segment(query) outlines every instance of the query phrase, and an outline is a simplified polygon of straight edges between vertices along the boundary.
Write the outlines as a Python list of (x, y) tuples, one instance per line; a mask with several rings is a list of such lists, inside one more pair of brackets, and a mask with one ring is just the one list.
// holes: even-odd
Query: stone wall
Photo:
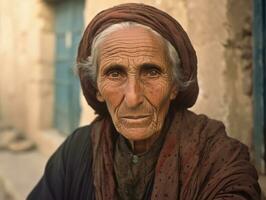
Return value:
[(224, 81), (226, 85), (225, 102), (228, 106), (227, 119), (227, 124), (232, 136), (238, 138), (249, 146), (251, 146), (252, 140), (252, 128), (253, 124), (252, 111), (252, 40), (251, 36), (252, 0), (237, 0), (239, 1), (229, 0), (227, 6), (228, 28), (229, 37), (225, 44), (226, 52), (225, 51), (226, 66), (225, 77)]
[(199, 75), (200, 93), (198, 101), (196, 105), (193, 109), (197, 112), (204, 113), (213, 118), (221, 120), (225, 123), (228, 133), (233, 137), (237, 138), (249, 146), (251, 145), (252, 123), (252, 104), (251, 100), (252, 76), (251, 23), (251, 0), (236, 1), (232, 0), (213, 1), (203, 0), (196, 1), (187, 1), (188, 25), (188, 32), (196, 49), (199, 62)]
[[(193, 110), (197, 112), (206, 114), (210, 117), (221, 120), (225, 122), (227, 109), (224, 102), (225, 84), (223, 79), (224, 75), (224, 71), (226, 67), (226, 63), (224, 55), (225, 49), (223, 43), (227, 40), (228, 34), (225, 25), (227, 22), (226, 11), (227, 13), (226, 6), (227, 0), (216, 1), (201, 0), (197, 1), (187, 1), (187, 5), (189, 22), (188, 33), (196, 50), (198, 59), (198, 77), (200, 89), (198, 100)], [(207, 13), (209, 14), (202, 14)]]
[(29, 134), (30, 136), (35, 137), (39, 129), (51, 126), (52, 92), (53, 63), (52, 63), (54, 52), (54, 46), (52, 26), (53, 17), (51, 8), (40, 0), (27, 0), (23, 1), (17, 0), (1, 0), (0, 7), (0, 56), (1, 62), (0, 85), (0, 101), (1, 119), (6, 124), (14, 127), (21, 131)]

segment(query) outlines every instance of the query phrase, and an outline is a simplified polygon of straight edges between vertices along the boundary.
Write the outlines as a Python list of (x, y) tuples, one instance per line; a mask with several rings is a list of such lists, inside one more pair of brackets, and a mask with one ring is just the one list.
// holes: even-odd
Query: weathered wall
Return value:
[[(251, 92), (252, 75), (251, 22), (251, 0), (236, 1), (232, 0), (213, 1), (203, 0), (196, 1), (188, 1), (187, 4), (189, 18), (188, 23), (188, 32), (196, 49), (199, 62), (199, 75), (200, 93), (198, 101), (194, 109), (196, 112), (205, 113), (209, 116), (223, 121), (226, 126), (228, 134), (240, 140), (249, 146), (251, 145), (252, 123), (252, 111)], [(207, 15), (202, 13), (208, 13)]]
[(52, 15), (51, 9), (40, 0), (27, 0), (23, 1), (17, 0), (1, 0), (0, 9), (0, 56), (1, 62), (0, 85), (0, 102), (2, 121), (24, 132), (29, 133), (32, 137), (36, 136), (38, 129), (50, 126), (51, 122), (52, 94), (51, 87), (52, 89), (53, 66), (52, 62), (53, 58), (53, 33), (51, 29)]
[(226, 50), (225, 55), (226, 64), (225, 79), (226, 87), (225, 100), (228, 107), (227, 120), (227, 124), (232, 136), (238, 138), (249, 146), (251, 146), (252, 140), (252, 128), (253, 124), (252, 113), (252, 49), (251, 32), (252, 0), (229, 0), (227, 5), (228, 29), (229, 37), (225, 45)]
[[(187, 4), (189, 23), (188, 33), (196, 50), (198, 58), (198, 76), (200, 91), (198, 100), (194, 110), (199, 113), (204, 113), (211, 117), (225, 121), (227, 109), (224, 102), (225, 84), (223, 79), (224, 75), (224, 71), (226, 67), (226, 63), (224, 55), (225, 49), (223, 43), (227, 40), (228, 34), (225, 25), (227, 23), (226, 10), (226, 6), (227, 0), (216, 1), (201, 0), (197, 1), (187, 1)], [(209, 14), (202, 14), (207, 13)]]

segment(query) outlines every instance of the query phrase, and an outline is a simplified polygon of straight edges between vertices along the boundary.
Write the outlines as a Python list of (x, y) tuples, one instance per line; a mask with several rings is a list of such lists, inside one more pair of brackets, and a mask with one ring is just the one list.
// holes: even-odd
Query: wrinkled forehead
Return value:
[(144, 57), (153, 59), (158, 58), (163, 59), (166, 55), (166, 46), (162, 39), (157, 35), (151, 31), (142, 27), (125, 27), (114, 31), (105, 36), (102, 42), (99, 47), (99, 53), (100, 53), (99, 57), (100, 61), (103, 59), (119, 58), (126, 57), (131, 58)]

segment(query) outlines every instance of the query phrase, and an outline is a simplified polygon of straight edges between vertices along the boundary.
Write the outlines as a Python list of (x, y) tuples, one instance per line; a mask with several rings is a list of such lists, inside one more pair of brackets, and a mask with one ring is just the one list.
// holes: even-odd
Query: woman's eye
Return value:
[(151, 76), (155, 76), (159, 75), (159, 72), (156, 70), (151, 70), (149, 74)]
[(106, 74), (108, 78), (113, 79), (118, 79), (122, 77), (123, 76), (123, 72), (120, 71), (122, 70), (111, 70), (106, 73)]
[(116, 78), (120, 76), (120, 73), (116, 71), (112, 72), (107, 75), (113, 78)]
[(160, 71), (156, 69), (151, 69), (147, 70), (144, 74), (145, 76), (153, 78), (158, 77), (160, 75)]

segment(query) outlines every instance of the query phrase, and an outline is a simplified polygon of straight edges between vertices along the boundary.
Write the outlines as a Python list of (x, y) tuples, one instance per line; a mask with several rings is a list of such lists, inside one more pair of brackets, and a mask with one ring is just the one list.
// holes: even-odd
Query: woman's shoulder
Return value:
[(226, 154), (230, 155), (238, 149), (239, 151), (239, 157), (249, 161), (249, 154), (248, 147), (244, 144), (235, 138), (230, 137), (227, 133), (224, 123), (220, 121), (210, 118), (208, 116), (201, 114), (196, 114), (190, 111), (186, 111), (184, 114), (185, 121), (184, 119), (185, 128), (183, 127), (186, 133), (184, 135), (184, 140), (190, 144), (189, 146), (192, 146), (196, 144), (195, 148), (202, 152), (207, 151), (215, 157), (220, 157)]
[[(257, 199), (260, 191), (257, 181), (258, 177), (254, 166), (251, 164), (249, 156), (249, 151), (247, 146), (239, 141), (227, 135), (224, 124), (222, 122), (210, 118), (205, 115), (199, 115), (186, 110), (183, 116), (185, 126), (181, 147), (181, 156), (182, 166), (193, 166), (189, 168), (183, 168), (184, 173), (183, 182), (189, 181), (193, 184), (198, 181), (202, 183), (199, 199), (204, 199), (208, 196), (212, 199), (222, 197), (225, 195), (239, 194), (242, 198), (241, 194), (253, 195), (253, 198), (249, 196), (249, 199)], [(194, 176), (189, 179), (187, 174), (191, 174)]]
[(210, 138), (223, 135), (223, 136), (226, 135), (225, 127), (224, 123), (218, 120), (213, 119), (204, 114), (197, 114), (191, 111), (187, 110), (185, 110), (182, 115), (183, 129), (189, 130), (189, 131), (195, 133), (193, 134), (199, 135), (203, 138), (207, 139)]
[(61, 148), (62, 157), (63, 157), (65, 162), (68, 164), (75, 164), (80, 163), (85, 156), (85, 155), (89, 156), (92, 147), (91, 146), (91, 141), (90, 137), (91, 129), (91, 125), (88, 125), (77, 128), (71, 135), (69, 135), (59, 149)]
[(48, 171), (55, 169), (57, 169), (61, 168), (60, 173), (65, 174), (70, 170), (75, 168), (85, 162), (87, 162), (91, 159), (87, 159), (91, 157), (90, 154), (91, 148), (90, 131), (91, 127), (92, 126), (88, 125), (86, 126), (80, 127), (73, 131), (57, 149), (51, 156), (48, 161), (46, 165), (46, 170)]
[[(63, 196), (67, 197), (66, 199), (77, 199), (76, 196), (80, 195), (81, 189), (73, 187), (77, 185), (87, 184), (91, 180), (86, 180), (82, 179), (86, 176), (90, 178), (92, 157), (90, 153), (91, 146), (90, 143), (90, 126), (85, 126), (76, 129), (72, 134), (68, 136), (64, 142), (58, 148), (49, 159), (45, 167), (44, 173), (41, 179), (29, 195), (27, 199), (29, 200), (34, 199), (43, 199), (47, 200), (54, 199), (65, 199)], [(84, 194), (88, 194), (85, 191)]]
[[(91, 125), (88, 125), (80, 127), (75, 130), (67, 137), (65, 141), (65, 145), (69, 147), (72, 146), (80, 146), (91, 143), (90, 142), (90, 139)], [(77, 145), (78, 144), (80, 145)]]
[(90, 147), (91, 145), (91, 137), (92, 127), (98, 126), (97, 125), (97, 123), (103, 118), (97, 117), (89, 124), (84, 126), (79, 127), (72, 132), (66, 139), (63, 145), (68, 148), (82, 149), (83, 148), (86, 146), (86, 147)]
[(92, 127), (98, 124), (96, 123), (101, 120), (98, 116), (93, 122), (88, 125), (80, 127), (73, 131), (58, 148), (49, 160), (48, 164), (49, 166), (49, 163), (53, 163), (58, 160), (60, 161), (61, 165), (66, 166), (63, 168), (74, 169), (79, 166), (84, 164), (89, 165), (90, 165), (92, 158), (92, 143), (91, 139), (92, 135)]

